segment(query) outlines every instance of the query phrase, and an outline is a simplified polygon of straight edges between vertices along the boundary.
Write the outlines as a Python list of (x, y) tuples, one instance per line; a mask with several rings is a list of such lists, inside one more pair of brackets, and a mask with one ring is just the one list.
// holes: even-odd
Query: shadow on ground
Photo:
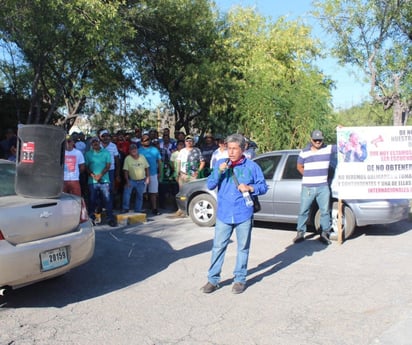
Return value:
[[(210, 250), (212, 244), (211, 240), (198, 243), (176, 251), (165, 240), (145, 235), (140, 235), (135, 231), (131, 232), (129, 228), (123, 227), (109, 230), (97, 228), (95, 252), (93, 257), (88, 263), (73, 270), (63, 276), (11, 291), (6, 298), (6, 308), (35, 307), (61, 307), (84, 300), (100, 296), (124, 288), (142, 281), (151, 276), (165, 269), (174, 262), (181, 259), (197, 255)], [(154, 224), (150, 230), (156, 231)]]

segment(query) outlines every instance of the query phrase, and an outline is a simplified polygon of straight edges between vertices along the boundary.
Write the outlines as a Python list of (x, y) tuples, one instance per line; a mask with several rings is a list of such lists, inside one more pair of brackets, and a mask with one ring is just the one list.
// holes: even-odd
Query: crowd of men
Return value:
[[(88, 203), (88, 207), (91, 219), (95, 221), (96, 214), (100, 214), (102, 209), (105, 209), (108, 225), (116, 226), (113, 209), (117, 209), (122, 213), (126, 213), (130, 210), (137, 212), (150, 212), (153, 216), (161, 214), (159, 209), (165, 208), (168, 201), (174, 202), (174, 197), (183, 184), (198, 178), (207, 177), (218, 159), (228, 157), (224, 138), (210, 134), (206, 134), (200, 143), (195, 140), (194, 136), (178, 131), (171, 138), (170, 131), (167, 127), (160, 133), (153, 129), (146, 131), (136, 128), (133, 135), (120, 131), (114, 134), (110, 133), (107, 129), (100, 129), (95, 137), (86, 140), (81, 133), (73, 133), (67, 137), (66, 152), (64, 192), (78, 193), (78, 189)], [(246, 154), (251, 158), (255, 157), (254, 149), (250, 148)], [(182, 217), (186, 216), (178, 209), (174, 217)], [(77, 177), (79, 188), (73, 188), (73, 181)]]
[[(171, 202), (176, 209), (174, 198), (180, 188), (186, 183), (195, 179), (209, 176), (215, 162), (220, 159), (228, 157), (226, 147), (225, 138), (207, 133), (200, 141), (191, 135), (177, 130), (172, 138), (169, 128), (164, 128), (161, 133), (154, 129), (145, 131), (139, 128), (135, 129), (134, 133), (122, 131), (111, 133), (108, 129), (102, 128), (96, 132), (95, 136), (86, 138), (83, 133), (74, 132), (66, 137), (63, 192), (70, 193), (83, 196), (88, 206), (91, 219), (96, 222), (96, 215), (100, 215), (104, 209), (107, 223), (112, 226), (117, 226), (113, 210), (117, 210), (122, 213), (126, 213), (130, 210), (137, 212), (149, 212), (153, 215), (160, 215), (159, 209), (166, 208)], [(15, 131), (8, 128), (1, 143), (1, 158), (16, 161), (17, 138)], [(254, 147), (250, 147), (244, 153), (249, 158), (253, 158), (255, 154)], [(177, 210), (175, 217), (184, 217), (183, 211)]]

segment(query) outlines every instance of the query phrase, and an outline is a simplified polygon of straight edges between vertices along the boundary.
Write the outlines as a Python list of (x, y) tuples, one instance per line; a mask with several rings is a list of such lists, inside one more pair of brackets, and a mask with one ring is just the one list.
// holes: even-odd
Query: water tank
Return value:
[(63, 187), (64, 159), (65, 151), (65, 131), (58, 127), (47, 125), (24, 125), (19, 128), (17, 133), (18, 141), (17, 151), (16, 170), (15, 189), (17, 194), (27, 197), (40, 198), (54, 198), (61, 195)]

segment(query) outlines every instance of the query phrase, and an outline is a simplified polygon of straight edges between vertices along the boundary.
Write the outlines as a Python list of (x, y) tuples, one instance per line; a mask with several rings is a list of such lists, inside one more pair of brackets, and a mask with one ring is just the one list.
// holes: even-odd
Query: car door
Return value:
[(273, 216), (274, 212), (274, 202), (275, 198), (274, 177), (276, 171), (282, 158), (281, 152), (276, 154), (267, 155), (259, 156), (253, 160), (260, 166), (266, 181), (268, 188), (267, 193), (259, 196), (259, 200), (262, 208), (261, 211), (255, 214), (255, 219), (260, 220), (271, 220)]
[(276, 180), (273, 185), (274, 205), (274, 221), (292, 223), (296, 223), (299, 211), (300, 205), (301, 182), (302, 178), (301, 174), (296, 169), (298, 153), (285, 153), (285, 157), (284, 164), (281, 165), (275, 176)]

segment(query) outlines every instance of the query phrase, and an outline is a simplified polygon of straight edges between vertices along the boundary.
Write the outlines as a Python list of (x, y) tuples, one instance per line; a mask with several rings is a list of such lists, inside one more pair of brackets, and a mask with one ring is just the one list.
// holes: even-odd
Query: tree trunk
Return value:
[(402, 121), (402, 114), (403, 110), (402, 103), (398, 97), (396, 97), (393, 104), (393, 125), (396, 126), (401, 126), (405, 124)]

